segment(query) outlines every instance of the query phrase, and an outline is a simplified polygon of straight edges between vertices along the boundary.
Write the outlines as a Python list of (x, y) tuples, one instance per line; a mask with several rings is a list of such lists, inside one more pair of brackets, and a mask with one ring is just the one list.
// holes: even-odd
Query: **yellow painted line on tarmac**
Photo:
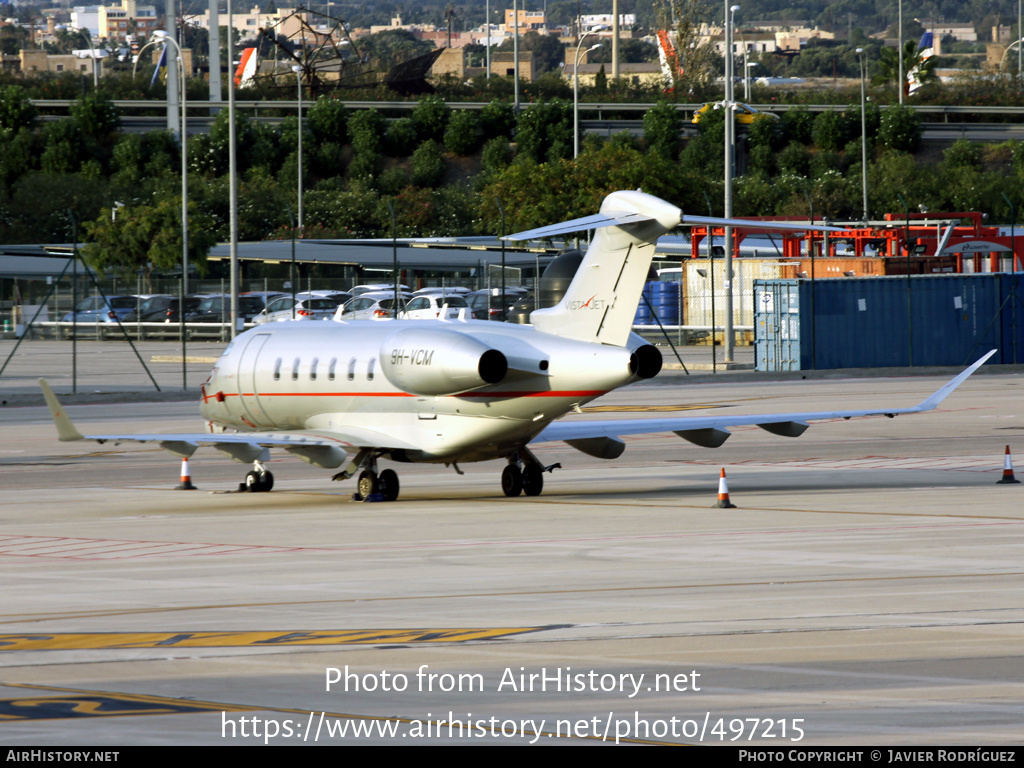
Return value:
[[(215, 712), (221, 713), (220, 725), (221, 733), (232, 739), (245, 738), (257, 743), (286, 744), (290, 741), (336, 743), (364, 738), (442, 738), (446, 735), (480, 738), (482, 725), (472, 725), (470, 719), (448, 721), (402, 717), (331, 712), (262, 705), (243, 705), (146, 695), (114, 693), (36, 684), (0, 682), (1, 687), (58, 692), (58, 696), (27, 696), (14, 699), (0, 699), (0, 723), (20, 721), (98, 717), (164, 715)], [(510, 731), (501, 729), (500, 737), (503, 741), (513, 736), (534, 741), (541, 737), (565, 740), (569, 743), (584, 741), (608, 742), (607, 737), (600, 734), (576, 735), (518, 727)], [(277, 722), (285, 727), (270, 735), (265, 724), (276, 719), (263, 720), (261, 729), (254, 718), (249, 721), (247, 734), (245, 719), (225, 718), (226, 713), (271, 712), (299, 716), (291, 719), (278, 718)], [(679, 746), (683, 744), (633, 737), (615, 738), (616, 743)], [(341, 727), (341, 721), (401, 725), (403, 729), (386, 727)], [(322, 727), (329, 717), (334, 726)]]
[(239, 712), (252, 711), (254, 707), (243, 707), (227, 704), (202, 702), (162, 697), (101, 692), (74, 692), (55, 696), (27, 696), (0, 700), (0, 723), (90, 717), (112, 717), (184, 714), (208, 712)]
[(273, 632), (269, 631), (225, 632), (95, 633), (29, 633), (0, 635), (0, 651), (124, 649), (182, 647), (194, 648), (233, 647), (263, 648), (281, 646), (314, 646), (364, 644), (450, 643), (494, 639), (555, 628), (551, 625), (537, 627), (408, 629)]

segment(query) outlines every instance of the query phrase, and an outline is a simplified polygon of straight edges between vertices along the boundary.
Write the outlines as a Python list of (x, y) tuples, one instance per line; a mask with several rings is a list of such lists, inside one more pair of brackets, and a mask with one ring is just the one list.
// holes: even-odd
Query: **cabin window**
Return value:
[(294, 381), (298, 380), (299, 375), (299, 371), (300, 359), (296, 357), (293, 362), (292, 371), (292, 380)]
[(275, 362), (273, 376), (274, 380), (276, 381), (280, 380), (280, 373), (282, 365), (282, 358), (277, 358)]
[(357, 360), (354, 357), (350, 359), (348, 369), (348, 380), (350, 381), (354, 380), (355, 376), (355, 372)]
[(311, 362), (310, 371), (309, 377), (311, 381), (315, 381), (317, 377), (317, 373), (318, 359), (314, 357)]
[(367, 380), (373, 380), (374, 376), (375, 358), (370, 358), (368, 362), (367, 373)]
[(332, 358), (329, 364), (328, 377), (331, 381), (335, 380), (335, 371), (337, 362), (337, 358)]

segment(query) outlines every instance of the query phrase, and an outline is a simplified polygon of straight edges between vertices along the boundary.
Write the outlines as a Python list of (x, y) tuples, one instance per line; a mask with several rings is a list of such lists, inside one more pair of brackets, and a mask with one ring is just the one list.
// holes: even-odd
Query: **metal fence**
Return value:
[[(64, 320), (77, 301), (93, 295), (142, 297), (157, 294), (178, 296), (182, 288), (180, 280), (107, 280), (95, 282), (80, 274), (74, 284), (68, 277), (28, 293), (23, 303), (0, 302), (4, 333), (0, 345), (0, 394), (36, 391), (35, 379), (45, 375), (60, 392), (93, 389), (135, 391), (197, 388), (231, 337), (229, 317), (218, 323), (68, 322)], [(767, 351), (779, 347), (779, 332), (769, 338), (769, 331), (780, 323), (759, 318), (757, 283), (795, 277), (797, 266), (780, 258), (736, 258), (732, 281), (726, 281), (721, 257), (672, 261), (659, 259), (637, 309), (634, 330), (662, 350), (665, 376), (765, 367)], [(418, 279), (410, 288), (431, 286), (476, 288), (501, 285), (500, 270), (489, 269), (477, 275), (460, 277), (442, 274)], [(349, 290), (368, 278), (323, 278), (305, 276), (294, 285), (295, 290)], [(243, 279), (242, 292), (292, 293), (292, 283), (284, 278)], [(505, 272), (506, 285), (523, 285), (539, 296), (537, 276), (517, 269)], [(220, 294), (228, 292), (227, 280), (190, 280), (190, 293)], [(725, 360), (726, 293), (732, 291), (733, 360)], [(896, 336), (900, 313), (895, 310), (874, 334)], [(1004, 311), (1024, 319), (1024, 310), (1014, 292), (1011, 300), (1002, 302)], [(830, 341), (822, 339), (819, 328), (818, 345), (842, 343), (834, 330)], [(825, 282), (794, 279), (794, 286)], [(838, 312), (835, 307), (818, 306), (818, 312)], [(914, 365), (927, 358), (914, 354)]]

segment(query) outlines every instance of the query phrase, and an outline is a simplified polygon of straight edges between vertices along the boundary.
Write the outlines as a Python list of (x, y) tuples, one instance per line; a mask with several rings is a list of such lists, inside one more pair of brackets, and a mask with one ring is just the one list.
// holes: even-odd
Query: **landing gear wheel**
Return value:
[(273, 475), (268, 471), (260, 472), (253, 470), (246, 474), (244, 485), (244, 489), (249, 492), (267, 492), (272, 489), (274, 482)]
[(519, 496), (523, 489), (523, 474), (519, 467), (513, 464), (509, 464), (503, 470), (501, 479), (502, 489), (505, 495), (509, 497), (515, 497)]
[(260, 478), (258, 472), (254, 471), (251, 471), (246, 474), (244, 484), (246, 492), (255, 492), (259, 491)]
[(385, 501), (392, 501), (396, 500), (399, 494), (399, 481), (397, 473), (391, 469), (384, 469), (380, 474), (378, 479), (379, 489)]
[(543, 471), (541, 467), (535, 464), (527, 464), (522, 471), (522, 484), (523, 490), (526, 496), (539, 496), (543, 489)]
[(370, 470), (365, 470), (359, 475), (357, 487), (359, 495), (364, 499), (373, 494), (378, 492), (379, 484), (378, 478), (376, 473)]

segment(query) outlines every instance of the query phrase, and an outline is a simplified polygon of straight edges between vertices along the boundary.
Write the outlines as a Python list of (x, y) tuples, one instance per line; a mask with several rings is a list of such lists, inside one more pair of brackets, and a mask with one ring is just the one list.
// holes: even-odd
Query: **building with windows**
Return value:
[(149, 38), (155, 30), (161, 28), (155, 6), (140, 5), (134, 0), (122, 0), (119, 6), (74, 6), (71, 12), (71, 27), (87, 30), (93, 39), (128, 40), (129, 36), (140, 38)]
[[(546, 17), (544, 11), (527, 11), (519, 9), (518, 12), (518, 23), (519, 33), (522, 34), (530, 30), (540, 30), (546, 27)], [(512, 9), (505, 9), (505, 29), (507, 33), (514, 34), (516, 27), (516, 15)]]

